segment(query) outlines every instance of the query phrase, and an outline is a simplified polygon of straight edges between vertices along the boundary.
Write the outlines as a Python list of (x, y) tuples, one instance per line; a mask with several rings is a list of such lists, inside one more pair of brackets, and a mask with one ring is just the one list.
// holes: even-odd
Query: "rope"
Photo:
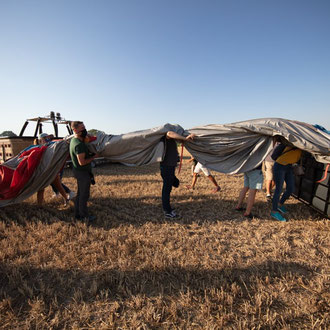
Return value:
[(183, 157), (184, 144), (182, 141), (181, 146), (181, 150), (180, 161), (179, 165), (178, 174), (180, 174), (181, 169), (182, 165)]
[(321, 180), (317, 181), (317, 183), (321, 183), (322, 182), (327, 178), (329, 166), (330, 164), (327, 164), (326, 169), (325, 169), (323, 178)]

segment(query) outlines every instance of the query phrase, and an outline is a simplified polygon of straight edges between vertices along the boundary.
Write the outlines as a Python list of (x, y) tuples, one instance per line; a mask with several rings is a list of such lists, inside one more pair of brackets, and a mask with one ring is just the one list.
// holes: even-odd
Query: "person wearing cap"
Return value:
[[(72, 191), (66, 185), (62, 183), (63, 172), (63, 168), (59, 173), (59, 178), (60, 184), (63, 188), (66, 194), (66, 196), (64, 204), (67, 205), (68, 201), (73, 199), (76, 195), (76, 193)], [(53, 140), (54, 136), (46, 133), (41, 133), (40, 135), (39, 133), (38, 141), (40, 145), (49, 145), (55, 142), (51, 141)], [(58, 197), (60, 193), (63, 197), (63, 195), (59, 189), (57, 188), (57, 184), (52, 183), (51, 186), (53, 190), (54, 194), (54, 198)]]
[[(57, 175), (54, 180), (51, 184), (51, 186), (54, 192), (61, 195), (64, 199), (64, 205), (66, 206), (71, 199), (75, 197), (75, 193), (70, 190), (70, 189), (61, 182), (61, 178), (63, 174), (63, 168)], [(44, 133), (39, 134), (37, 142), (38, 145), (46, 145), (48, 146), (54, 143), (52, 140), (55, 136), (48, 134), (44, 132)], [(37, 192), (37, 199), (38, 205), (42, 205), (44, 201), (44, 189), (42, 189)]]
[(52, 135), (46, 134), (48, 133), (41, 133), (40, 135), (39, 133), (38, 140), (38, 144), (40, 145), (44, 145), (51, 142), (52, 140)]
[(95, 220), (95, 216), (89, 215), (87, 204), (90, 194), (90, 188), (91, 182), (95, 183), (92, 171), (91, 163), (98, 155), (90, 153), (86, 143), (85, 144), (85, 139), (87, 136), (87, 131), (83, 122), (79, 121), (75, 121), (71, 123), (71, 127), (74, 133), (74, 137), (70, 140), (70, 154), (72, 162), (73, 168), (73, 173), (77, 181), (78, 188), (77, 195), (75, 201), (75, 219), (83, 221), (89, 223)]

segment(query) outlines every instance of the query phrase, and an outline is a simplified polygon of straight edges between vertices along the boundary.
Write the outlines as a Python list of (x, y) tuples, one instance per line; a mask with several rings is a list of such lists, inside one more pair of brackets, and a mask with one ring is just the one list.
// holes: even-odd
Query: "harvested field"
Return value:
[[(112, 164), (95, 168), (97, 184), (91, 188), (90, 210), (98, 219), (92, 226), (73, 222), (73, 205), (63, 208), (59, 201), (51, 199), (51, 189), (47, 187), (45, 195), (47, 203), (41, 208), (36, 205), (36, 195), (23, 203), (0, 209), (0, 325), (1, 329), (24, 328), (80, 328), (124, 328), (144, 329), (163, 328), (202, 328), (325, 329), (329, 327), (330, 282), (329, 277), (329, 220), (322, 218), (313, 210), (292, 198), (289, 202), (290, 221), (286, 223), (275, 222), (269, 218), (270, 207), (263, 192), (258, 193), (254, 213), (259, 217), (249, 221), (233, 210), (243, 181), (242, 175), (230, 176), (214, 173), (222, 188), (221, 193), (213, 194), (210, 181), (201, 174), (193, 192), (184, 187), (191, 182), (190, 164), (184, 163), (180, 176), (181, 186), (172, 192), (172, 203), (183, 217), (172, 220), (164, 219), (161, 208), (161, 181), (158, 165), (135, 168)], [(75, 181), (68, 169), (62, 181), (75, 190)]]

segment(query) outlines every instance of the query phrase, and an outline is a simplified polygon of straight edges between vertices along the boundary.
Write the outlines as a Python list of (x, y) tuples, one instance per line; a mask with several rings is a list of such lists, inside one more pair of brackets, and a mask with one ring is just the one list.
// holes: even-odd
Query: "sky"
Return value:
[[(324, 0), (88, 0), (0, 0), (0, 133), (10, 129), (18, 135), (26, 119), (48, 115), (50, 111), (59, 112), (66, 120), (82, 120), (88, 129), (97, 129), (110, 134), (120, 134), (159, 126), (166, 123), (179, 124), (185, 129), (208, 124), (223, 124), (258, 118), (273, 117), (298, 120), (330, 128), (330, 0)], [(26, 134), (33, 133), (35, 127), (29, 124)]]

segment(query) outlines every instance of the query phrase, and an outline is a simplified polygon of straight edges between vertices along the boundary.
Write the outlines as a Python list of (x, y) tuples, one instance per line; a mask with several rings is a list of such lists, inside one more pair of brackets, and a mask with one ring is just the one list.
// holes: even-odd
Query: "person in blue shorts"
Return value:
[[(262, 189), (263, 185), (262, 165), (259, 165), (258, 167), (250, 171), (244, 173), (244, 186), (240, 193), (237, 205), (235, 210), (240, 211), (244, 211), (244, 216), (251, 219), (253, 218), (253, 214), (251, 212), (252, 208), (254, 204), (255, 198), (257, 191)], [(247, 193), (249, 191), (248, 195), (246, 208), (243, 207), (243, 203)]]

